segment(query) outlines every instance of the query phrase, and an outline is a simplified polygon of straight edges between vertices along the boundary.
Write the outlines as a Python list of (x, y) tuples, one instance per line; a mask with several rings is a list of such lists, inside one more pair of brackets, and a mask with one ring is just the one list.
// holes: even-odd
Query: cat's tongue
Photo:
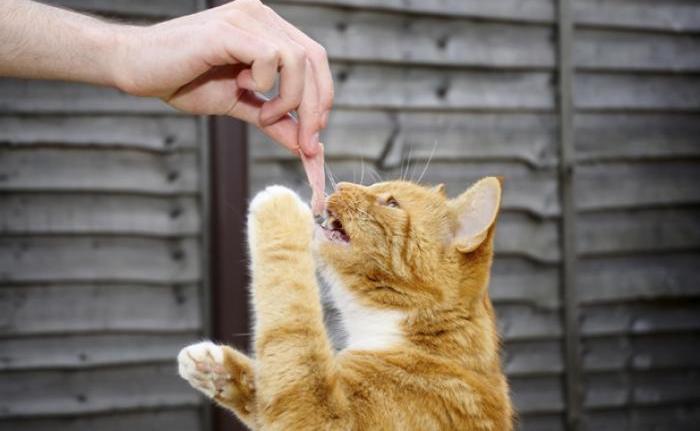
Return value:
[(311, 209), (314, 215), (318, 215), (323, 212), (325, 204), (325, 183), (324, 160), (324, 149), (323, 144), (320, 144), (320, 150), (314, 157), (307, 157), (300, 149), (300, 155), (307, 178), (312, 189)]

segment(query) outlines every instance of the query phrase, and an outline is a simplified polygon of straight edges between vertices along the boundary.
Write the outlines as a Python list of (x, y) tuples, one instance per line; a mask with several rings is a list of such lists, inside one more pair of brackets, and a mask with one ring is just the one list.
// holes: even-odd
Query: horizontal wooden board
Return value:
[(575, 35), (573, 49), (573, 61), (576, 68), (590, 70), (639, 71), (689, 72), (696, 72), (700, 70), (700, 56), (687, 54), (700, 51), (700, 36), (696, 35), (648, 33), (641, 32), (577, 29)]
[(662, 253), (627, 256), (614, 256), (580, 259), (578, 263), (578, 272), (576, 277), (578, 298), (584, 303), (613, 303), (629, 301), (647, 301), (667, 299), (677, 299), (681, 301), (700, 296), (700, 286), (697, 282), (697, 267), (700, 260), (700, 254), (694, 253)]
[(495, 242), (495, 250), (498, 255), (514, 255), (523, 256), (538, 262), (549, 263), (557, 263), (561, 258), (559, 243), (559, 224), (551, 220), (537, 220), (524, 213), (505, 213), (500, 215), (497, 224)]
[(539, 264), (526, 259), (503, 256), (497, 253), (494, 259), (489, 286), (490, 296), (495, 303), (524, 303), (547, 309), (556, 309), (560, 304), (559, 292), (560, 276), (558, 265)]
[(132, 431), (151, 430), (186, 431), (199, 430), (202, 422), (201, 410), (189, 407), (191, 408), (165, 409), (158, 409), (153, 411), (120, 413), (107, 413), (100, 415), (83, 416), (64, 418), (59, 418), (0, 420), (0, 429), (5, 430), (42, 431), (54, 431), (58, 430), (67, 431), (121, 431), (128, 430)]
[(554, 96), (553, 74), (546, 72), (504, 72), (470, 71), (427, 68), (408, 68), (340, 63), (331, 66), (335, 84), (335, 106), (359, 108), (426, 109), (455, 110), (460, 109), (485, 110), (531, 110), (550, 111), (555, 107)]
[[(556, 165), (558, 149), (556, 140), (557, 126), (555, 116), (546, 114), (482, 113), (433, 113), (413, 112), (357, 111), (337, 109), (330, 114), (328, 127), (322, 135), (327, 161), (352, 158), (371, 163), (376, 162), (388, 146), (396, 147), (392, 152), (392, 157), (384, 163), (400, 165), (400, 153), (410, 154), (419, 166), (429, 160), (509, 160), (522, 161), (534, 167), (547, 167)], [(255, 160), (296, 159), (296, 155), (272, 143), (270, 139), (254, 128), (249, 128), (251, 158)]]
[(624, 253), (647, 252), (661, 253), (671, 251), (694, 250), (700, 250), (700, 208), (679, 209), (675, 208), (667, 209), (657, 209), (582, 213), (577, 220), (577, 247), (579, 255), (620, 254)]
[[(444, 162), (436, 161), (431, 163), (422, 179), (421, 184), (446, 184), (448, 196), (456, 196), (480, 178), (487, 176), (502, 176), (505, 180), (503, 209), (507, 211), (523, 211), (539, 217), (556, 217), (560, 212), (557, 182), (557, 172), (553, 169), (534, 170), (520, 163), (505, 163), (466, 161)], [(295, 190), (307, 200), (310, 194), (308, 184), (299, 162), (295, 160), (270, 162), (256, 162), (251, 166), (250, 179), (251, 196), (269, 185), (282, 184)], [(400, 179), (403, 171), (404, 177), (418, 179), (425, 165), (419, 161), (383, 170), (365, 163), (364, 176), (361, 162), (338, 160), (326, 164), (327, 171), (338, 181), (348, 181), (359, 182), (362, 178), (365, 185), (382, 180)], [(332, 184), (329, 180), (326, 187), (329, 192)]]
[(698, 139), (700, 135), (700, 115), (649, 113), (607, 113), (603, 114), (585, 113), (577, 113), (574, 118), (575, 132), (575, 147), (577, 161), (587, 163), (604, 160), (648, 160), (692, 158), (700, 158), (700, 146)]
[(53, 285), (49, 286), (36, 286), (4, 287), (0, 289), (0, 303), (11, 305), (0, 318), (0, 336), (36, 334), (143, 331), (171, 332), (196, 331), (202, 324), (200, 296), (201, 292), (197, 285), (156, 286), (122, 285)]
[(700, 336), (696, 333), (687, 334), (667, 334), (647, 336), (596, 338), (583, 340), (583, 363), (586, 370), (591, 371), (601, 371), (630, 370), (641, 371), (646, 370), (679, 368), (684, 369), (700, 369)]
[(502, 336), (507, 342), (514, 341), (553, 339), (558, 338), (562, 335), (562, 326), (558, 310), (551, 310), (541, 309), (527, 305), (521, 304), (496, 304), (496, 313), (500, 332)]
[(84, 11), (95, 12), (108, 15), (133, 16), (158, 17), (169, 17), (178, 16), (194, 12), (198, 9), (199, 0), (150, 0), (146, 2), (135, 0), (50, 0), (46, 2), (70, 8)]
[(186, 409), (200, 404), (200, 398), (190, 386), (177, 376), (174, 360), (173, 363), (74, 371), (39, 371), (0, 373), (3, 383), (0, 387), (0, 418), (38, 418), (44, 416), (72, 416), (80, 414), (91, 414), (161, 408), (179, 408)]
[(131, 150), (102, 149), (50, 148), (36, 149), (24, 148), (6, 149), (0, 149), (0, 191), (55, 191), (98, 192), (129, 192), (151, 194), (169, 194), (194, 193), (198, 191), (199, 183), (197, 154), (193, 152), (177, 153), (167, 155)]
[(591, 409), (629, 406), (637, 406), (692, 402), (696, 402), (700, 397), (700, 373), (696, 370), (665, 370), (658, 371), (599, 373), (585, 375), (585, 388), (584, 406)]
[(684, 0), (665, 0), (661, 2), (650, 0), (617, 0), (613, 1), (599, 0), (573, 0), (574, 21), (579, 25), (615, 27), (633, 29), (643, 29), (676, 32), (700, 32), (700, 6), (697, 2)]
[(134, 97), (114, 89), (81, 84), (55, 81), (45, 81), (10, 79), (1, 79), (0, 84), (0, 114), (16, 113), (31, 114), (60, 114), (73, 113), (77, 114), (114, 113), (134, 114), (138, 113), (161, 114), (174, 114), (178, 112), (158, 99)]
[[(75, 369), (104, 367), (129, 364), (163, 362), (173, 362), (181, 348), (198, 340), (201, 334), (195, 331), (170, 334), (165, 333), (151, 334), (126, 333), (122, 334), (100, 334), (84, 335), (58, 334), (51, 336), (39, 336), (3, 337), (0, 341), (0, 370)], [(130, 310), (126, 310), (122, 319), (135, 314)], [(107, 319), (114, 316), (114, 311), (109, 309)], [(182, 308), (178, 303), (173, 310)], [(163, 304), (156, 304), (156, 307), (163, 308)], [(140, 307), (139, 303), (134, 303), (134, 307)], [(81, 314), (86, 315), (85, 310), (80, 310)], [(44, 324), (48, 322), (47, 318), (43, 320)], [(191, 321), (192, 317), (184, 316)], [(176, 325), (183, 326), (179, 321)]]
[(501, 20), (548, 22), (553, 21), (555, 12), (553, 0), (502, 0), (485, 2), (477, 0), (424, 0), (419, 2), (399, 0), (384, 0), (380, 2), (369, 0), (272, 0), (268, 2), (277, 10), (276, 4), (307, 4), (340, 6), (346, 8), (370, 10), (383, 10), (401, 13), (455, 17), (491, 18)]
[(700, 404), (696, 403), (657, 406), (651, 405), (646, 405), (638, 407), (630, 406), (622, 408), (587, 411), (584, 420), (585, 425), (582, 429), (586, 431), (613, 430), (638, 431), (656, 431), (664, 429), (682, 431), (696, 431), (700, 425)]
[(199, 136), (198, 131), (198, 121), (195, 117), (150, 116), (80, 115), (74, 116), (42, 115), (18, 116), (6, 115), (0, 117), (0, 145), (33, 146), (60, 146), (130, 148), (161, 152), (167, 152), (185, 149), (197, 149)]
[(578, 166), (576, 170), (576, 186), (575, 193), (577, 209), (584, 211), (607, 209), (615, 209), (697, 204), (700, 200), (700, 190), (697, 186), (700, 182), (700, 163), (685, 160), (674, 162), (622, 163), (606, 163)]
[(678, 301), (660, 301), (645, 303), (606, 305), (593, 305), (581, 307), (581, 328), (583, 336), (602, 336), (697, 332), (700, 328), (700, 302)]
[(561, 342), (557, 340), (548, 340), (544, 341), (510, 342), (503, 347), (502, 362), (504, 370), (508, 376), (559, 374), (564, 373), (564, 362), (562, 352), (563, 352)]
[(516, 410), (520, 414), (531, 414), (558, 413), (564, 410), (563, 382), (559, 377), (547, 376), (549, 377), (522, 377), (510, 379), (511, 396)]
[(81, 194), (32, 193), (28, 194), (0, 194), (0, 233), (15, 235), (85, 234), (120, 234), (146, 236), (199, 236), (201, 225), (199, 202), (193, 197), (177, 197), (169, 198), (142, 196), (91, 194)]
[(518, 412), (517, 421), (517, 430), (522, 431), (562, 431), (566, 430), (564, 418), (562, 414), (534, 414), (524, 415)]
[(201, 259), (198, 241), (193, 239), (172, 240), (136, 237), (95, 237), (91, 238), (64, 236), (17, 238), (0, 238), (0, 283), (20, 282), (25, 283), (40, 282), (53, 283), (62, 281), (69, 282), (78, 281), (166, 283), (183, 283), (199, 281), (201, 274), (200, 263)]
[(290, 5), (281, 4), (274, 7), (277, 12), (323, 46), (332, 60), (413, 64), (430, 64), (444, 66), (468, 66), (510, 68), (552, 68), (554, 64), (553, 28), (546, 26), (525, 26), (491, 22), (472, 21), (461, 19), (411, 16), (354, 9)]
[(577, 108), (583, 110), (613, 110), (658, 111), (662, 110), (677, 111), (700, 111), (700, 75), (660, 75), (618, 74), (583, 72), (577, 72), (574, 81), (574, 102)]

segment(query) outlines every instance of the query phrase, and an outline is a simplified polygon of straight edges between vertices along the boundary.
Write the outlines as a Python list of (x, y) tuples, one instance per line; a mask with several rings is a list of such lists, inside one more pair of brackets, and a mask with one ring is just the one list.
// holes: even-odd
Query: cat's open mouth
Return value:
[(324, 233), (329, 240), (343, 243), (347, 243), (351, 240), (343, 227), (342, 223), (334, 212), (326, 210), (323, 216), (319, 217), (318, 222)]

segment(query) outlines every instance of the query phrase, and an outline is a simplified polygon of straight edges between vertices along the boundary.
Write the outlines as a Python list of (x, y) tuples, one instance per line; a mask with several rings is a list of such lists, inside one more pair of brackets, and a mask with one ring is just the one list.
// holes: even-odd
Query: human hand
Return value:
[[(133, 95), (158, 97), (180, 110), (196, 114), (232, 116), (257, 126), (267, 135), (296, 154), (300, 151), (308, 158), (317, 160), (313, 165), (324, 169), (320, 154), (319, 131), (326, 126), (333, 99), (333, 85), (325, 49), (257, 0), (237, 0), (215, 8), (148, 27), (130, 27), (122, 32), (113, 64), (116, 86)], [(279, 94), (269, 101), (257, 93), (271, 90), (280, 72)], [(293, 110), (298, 113), (298, 122), (290, 114)], [(306, 173), (318, 178), (318, 172)]]

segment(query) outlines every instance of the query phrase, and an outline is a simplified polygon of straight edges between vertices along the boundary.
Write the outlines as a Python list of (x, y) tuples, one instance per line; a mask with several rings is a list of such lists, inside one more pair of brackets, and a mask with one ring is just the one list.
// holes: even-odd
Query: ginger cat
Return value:
[[(178, 356), (180, 375), (194, 387), (236, 414), (251, 430), (417, 430), (512, 430), (513, 414), (506, 379), (500, 367), (499, 342), (492, 305), (487, 292), (492, 255), (494, 226), (501, 200), (501, 182), (491, 177), (482, 179), (458, 197), (449, 201), (442, 186), (427, 188), (404, 181), (378, 183), (368, 187), (341, 182), (327, 200), (327, 218), (321, 226), (314, 224), (310, 210), (295, 193), (281, 186), (270, 186), (252, 201), (247, 225), (252, 267), (252, 301), (256, 314), (254, 359), (227, 346), (204, 342), (185, 347)], [(349, 336), (347, 348), (335, 353), (324, 327), (316, 275), (317, 269), (327, 282)]]

